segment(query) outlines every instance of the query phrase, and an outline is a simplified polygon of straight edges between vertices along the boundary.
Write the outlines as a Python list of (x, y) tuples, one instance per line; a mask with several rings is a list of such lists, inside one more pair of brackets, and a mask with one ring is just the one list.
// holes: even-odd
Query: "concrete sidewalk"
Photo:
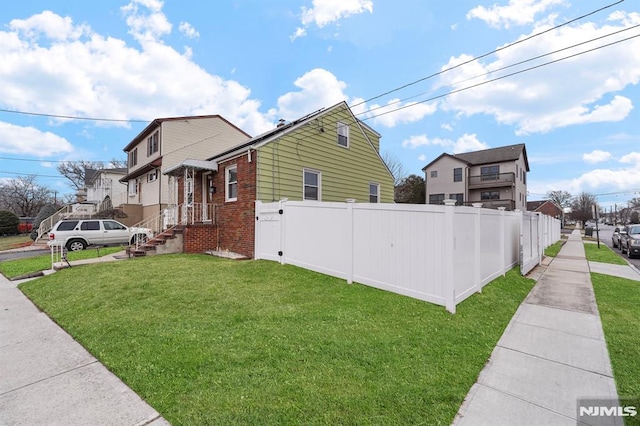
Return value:
[(148, 425), (157, 426), (170, 424), (151, 407), (92, 356), (63, 330), (30, 302), (16, 286), (17, 282), (10, 281), (0, 274), (0, 425), (62, 425), (66, 426), (81, 425)]
[[(589, 267), (579, 231), (574, 231), (540, 278), (507, 327), (476, 383), (472, 387), (454, 420), (454, 425), (577, 425), (578, 399), (618, 399), (617, 393), (605, 340), (592, 286)], [(609, 417), (610, 424), (623, 424), (619, 417)]]

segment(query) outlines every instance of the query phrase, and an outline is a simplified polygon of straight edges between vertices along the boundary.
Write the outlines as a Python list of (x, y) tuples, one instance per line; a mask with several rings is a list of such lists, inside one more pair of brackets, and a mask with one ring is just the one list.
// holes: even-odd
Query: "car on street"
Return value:
[(629, 225), (625, 227), (625, 233), (621, 236), (620, 245), (621, 252), (627, 254), (627, 257), (640, 256), (640, 224), (636, 224), (634, 225)]
[(615, 248), (621, 248), (621, 232), (626, 232), (625, 228), (616, 226), (614, 229), (612, 236), (612, 246)]
[(109, 219), (66, 219), (60, 221), (55, 224), (49, 234), (49, 238), (48, 245), (63, 245), (68, 251), (76, 251), (83, 250), (92, 245), (99, 245), (106, 246), (110, 245), (133, 244), (137, 242), (142, 242), (152, 238), (153, 234), (152, 230), (147, 228), (129, 227), (117, 221)]

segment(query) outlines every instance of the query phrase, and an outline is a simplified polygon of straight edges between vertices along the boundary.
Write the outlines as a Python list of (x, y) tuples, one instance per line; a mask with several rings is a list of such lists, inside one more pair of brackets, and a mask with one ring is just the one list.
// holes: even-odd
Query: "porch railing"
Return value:
[(42, 220), (38, 228), (36, 241), (38, 240), (51, 230), (54, 224), (63, 219), (69, 216), (73, 213), (72, 209), (72, 205), (67, 205), (56, 212), (52, 215)]

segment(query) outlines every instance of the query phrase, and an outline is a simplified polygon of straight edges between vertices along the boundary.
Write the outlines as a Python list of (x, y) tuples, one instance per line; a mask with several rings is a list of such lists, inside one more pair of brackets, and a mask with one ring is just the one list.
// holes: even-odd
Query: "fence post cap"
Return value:
[(457, 200), (449, 199), (442, 200), (446, 206), (455, 206)]
[(348, 203), (355, 203), (356, 201), (357, 200), (353, 198), (349, 198), (345, 200)]
[(475, 208), (481, 208), (483, 205), (483, 203), (472, 203), (472, 206)]
[(497, 209), (500, 211), (505, 211), (506, 209), (506, 207), (498, 207)]

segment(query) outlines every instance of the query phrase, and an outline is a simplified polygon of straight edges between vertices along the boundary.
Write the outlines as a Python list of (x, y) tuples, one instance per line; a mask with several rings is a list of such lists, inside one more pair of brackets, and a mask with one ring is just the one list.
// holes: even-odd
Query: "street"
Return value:
[[(618, 248), (613, 248), (612, 243), (612, 236), (615, 226), (611, 226), (602, 224), (599, 224), (599, 239), (601, 244), (605, 244), (615, 252), (626, 260), (640, 270), (640, 258), (635, 258), (629, 259), (624, 253), (624, 256)], [(596, 233), (594, 228), (594, 237), (596, 237)]]

